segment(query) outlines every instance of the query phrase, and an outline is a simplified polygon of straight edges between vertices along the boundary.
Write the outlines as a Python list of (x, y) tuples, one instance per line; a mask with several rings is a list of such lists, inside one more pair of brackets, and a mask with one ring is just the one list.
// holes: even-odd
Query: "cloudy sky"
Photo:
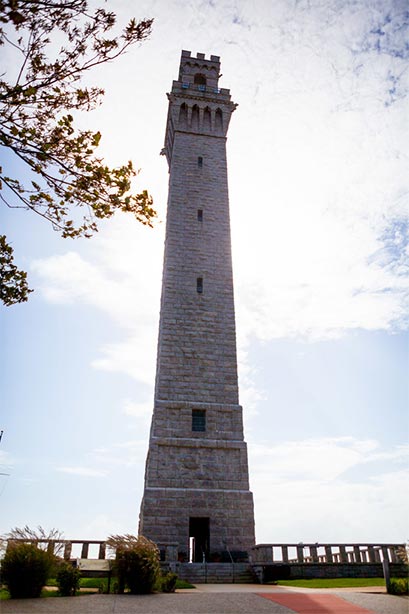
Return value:
[[(244, 410), (258, 542), (375, 541), (402, 542), (408, 538), (408, 340), (407, 336), (408, 290), (408, 5), (402, 0), (142, 0), (108, 0), (122, 24), (132, 16), (155, 18), (151, 39), (111, 65), (96, 70), (92, 80), (106, 89), (104, 105), (78, 120), (81, 125), (102, 130), (101, 153), (111, 166), (132, 159), (140, 172), (135, 188), (149, 188), (160, 216), (152, 231), (121, 214), (104, 224), (92, 240), (64, 240), (33, 215), (20, 211), (1, 210), (1, 227), (14, 245), (18, 264), (28, 270), (35, 292), (28, 303), (2, 309), (1, 428), (5, 429), (0, 452), (1, 533), (25, 524), (57, 527), (70, 538), (104, 538), (111, 533), (136, 532), (137, 526), (152, 405), (168, 175), (162, 149), (167, 111), (166, 94), (177, 77), (181, 49), (222, 56), (221, 86), (229, 88), (238, 107), (229, 126), (228, 151), (241, 401)], [(8, 174), (23, 170), (7, 158)]]

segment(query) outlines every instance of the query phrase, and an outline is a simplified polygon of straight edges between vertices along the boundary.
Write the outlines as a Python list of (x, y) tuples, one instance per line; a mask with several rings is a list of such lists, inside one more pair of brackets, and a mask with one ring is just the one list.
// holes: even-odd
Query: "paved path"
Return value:
[(409, 602), (406, 598), (377, 593), (349, 591), (330, 591), (254, 585), (209, 585), (198, 585), (197, 589), (179, 591), (174, 594), (161, 594), (136, 596), (126, 595), (96, 595), (74, 597), (2, 601), (1, 614), (260, 614), (266, 613), (273, 614), (351, 614), (409, 614)]

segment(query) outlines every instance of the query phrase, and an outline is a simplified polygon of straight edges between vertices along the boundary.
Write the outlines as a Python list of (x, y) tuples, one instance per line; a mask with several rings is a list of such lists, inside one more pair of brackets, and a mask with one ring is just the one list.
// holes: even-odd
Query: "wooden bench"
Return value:
[(107, 578), (108, 584), (107, 591), (110, 592), (111, 579), (112, 575), (112, 560), (108, 559), (86, 559), (80, 558), (72, 560), (78, 570), (79, 569), (81, 572), (81, 576), (84, 578)]

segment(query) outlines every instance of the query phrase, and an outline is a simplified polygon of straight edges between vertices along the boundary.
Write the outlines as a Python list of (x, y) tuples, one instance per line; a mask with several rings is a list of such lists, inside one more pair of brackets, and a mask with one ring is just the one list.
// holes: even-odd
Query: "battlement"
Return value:
[(220, 65), (220, 56), (218, 55), (212, 55), (210, 56), (210, 60), (206, 60), (206, 57), (204, 53), (196, 53), (196, 58), (192, 58), (192, 52), (190, 51), (186, 51), (184, 48), (182, 51), (182, 60), (185, 58), (189, 60), (203, 60), (210, 63), (210, 62), (215, 63)]
[[(181, 57), (184, 58), (195, 59), (195, 58), (192, 58), (191, 53), (191, 51), (183, 50), (182, 51)], [(215, 62), (219, 64), (220, 64), (220, 56), (211, 55), (210, 57), (210, 62)], [(200, 53), (196, 53), (196, 59), (203, 60), (209, 62), (209, 60), (206, 60), (205, 55), (206, 54)]]
[(220, 56), (211, 55), (210, 60), (205, 58), (205, 54), (197, 52), (196, 57), (192, 57), (191, 52), (184, 50), (181, 55), (178, 80), (173, 80), (171, 92), (167, 94), (169, 101), (169, 108), (164, 146), (162, 153), (166, 155), (169, 165), (171, 161), (175, 131), (193, 133), (221, 138), (226, 138), (231, 115), (237, 106), (231, 99), (230, 90), (225, 88), (219, 88), (218, 83), (220, 76)]
[(209, 60), (206, 59), (204, 53), (197, 53), (196, 57), (192, 57), (190, 51), (183, 50), (181, 56), (178, 81), (187, 87), (192, 86), (198, 86), (200, 92), (200, 85), (205, 89), (201, 90), (206, 92), (206, 88), (214, 89), (218, 87), (218, 80), (220, 76), (220, 56), (211, 55)]

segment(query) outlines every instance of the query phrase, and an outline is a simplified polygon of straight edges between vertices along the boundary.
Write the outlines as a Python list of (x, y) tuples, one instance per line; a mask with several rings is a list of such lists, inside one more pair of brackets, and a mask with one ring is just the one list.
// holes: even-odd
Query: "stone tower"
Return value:
[(169, 102), (164, 153), (167, 158), (170, 174), (154, 407), (145, 476), (145, 485), (140, 517), (140, 533), (159, 544), (178, 542), (179, 557), (188, 556), (198, 562), (224, 551), (247, 553), (254, 544), (254, 518), (252, 494), (249, 490), (247, 448), (243, 438), (242, 410), (238, 398), (237, 365), (226, 151), (226, 136), (231, 114), (236, 106), (231, 100), (229, 90), (218, 88), (220, 58), (212, 55), (208, 61), (200, 52), (194, 59), (189, 51), (182, 51), (178, 81), (173, 81)]

